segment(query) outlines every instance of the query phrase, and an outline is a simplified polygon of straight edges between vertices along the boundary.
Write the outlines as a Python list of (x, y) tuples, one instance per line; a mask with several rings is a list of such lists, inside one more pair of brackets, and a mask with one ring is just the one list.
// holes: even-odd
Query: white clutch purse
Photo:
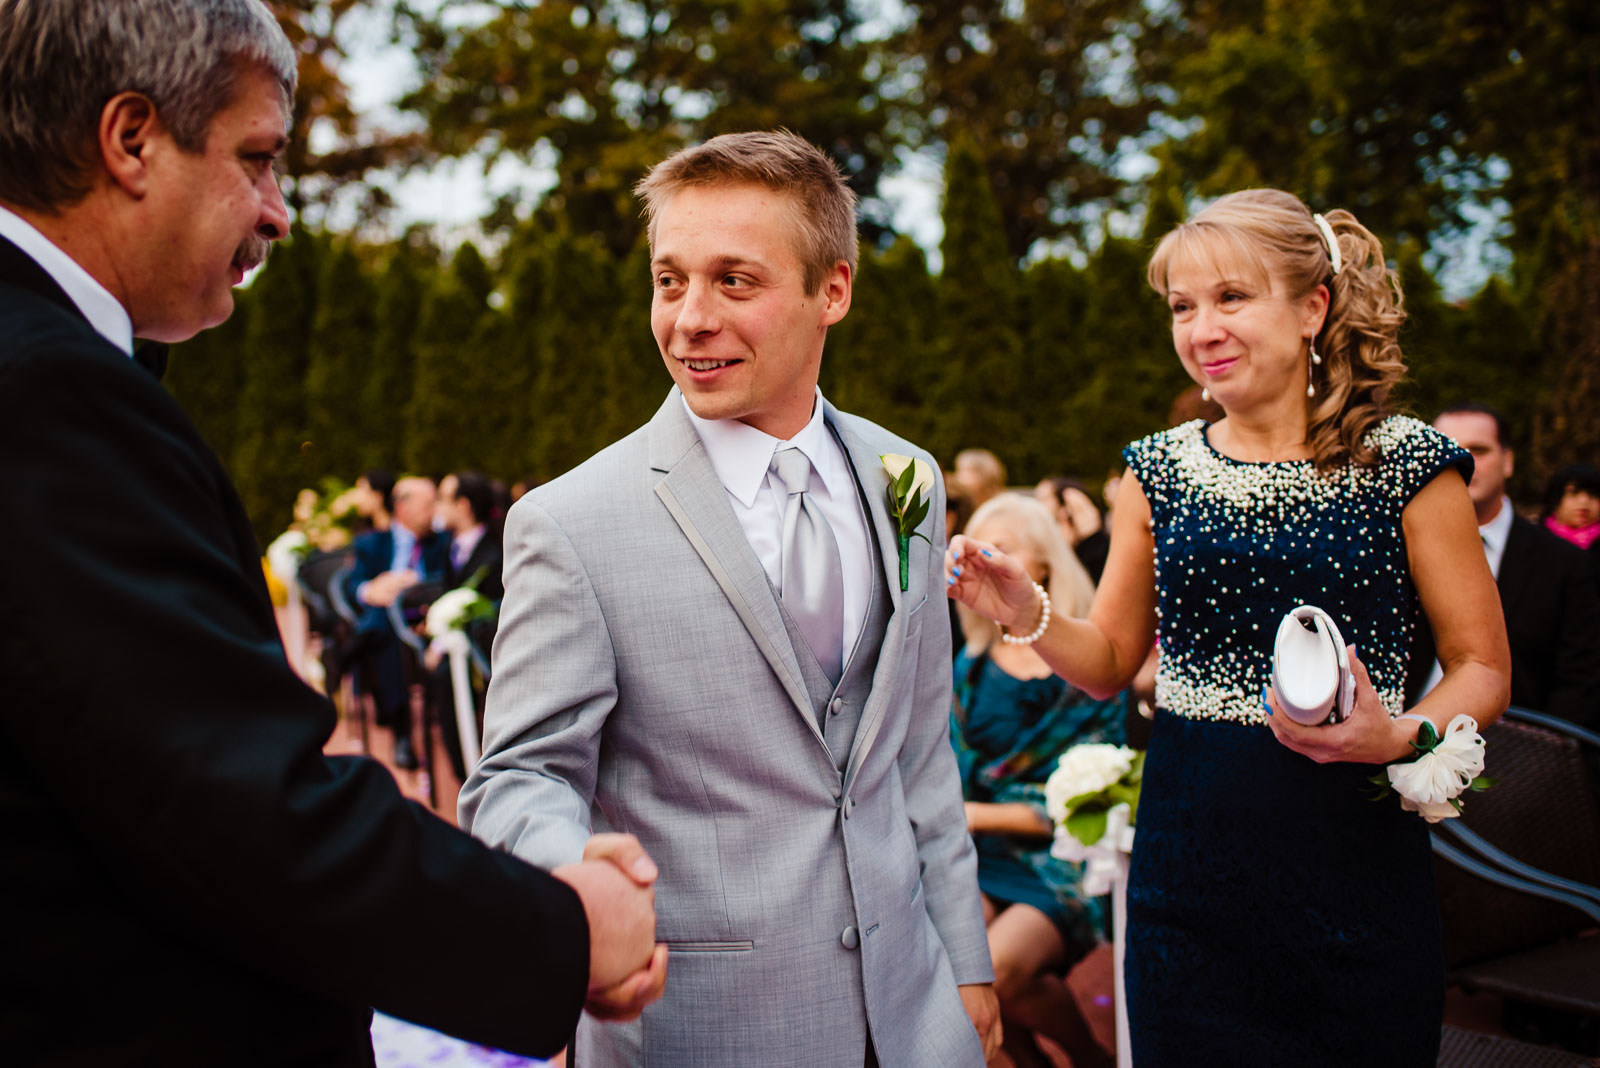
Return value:
[(1354, 686), (1346, 644), (1333, 619), (1323, 609), (1302, 604), (1283, 618), (1275, 638), (1271, 683), (1279, 709), (1291, 719), (1306, 726), (1340, 723), (1349, 716), (1355, 700)]

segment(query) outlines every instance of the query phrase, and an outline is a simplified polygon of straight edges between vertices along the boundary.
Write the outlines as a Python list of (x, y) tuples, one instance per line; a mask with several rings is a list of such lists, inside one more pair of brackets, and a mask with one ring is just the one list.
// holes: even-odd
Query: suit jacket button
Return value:
[(856, 927), (852, 926), (848, 926), (842, 931), (841, 944), (848, 950), (855, 950), (859, 944), (859, 935)]
[(830, 703), (828, 709), (828, 713), (830, 716), (839, 714), (842, 709), (842, 698), (834, 697)]

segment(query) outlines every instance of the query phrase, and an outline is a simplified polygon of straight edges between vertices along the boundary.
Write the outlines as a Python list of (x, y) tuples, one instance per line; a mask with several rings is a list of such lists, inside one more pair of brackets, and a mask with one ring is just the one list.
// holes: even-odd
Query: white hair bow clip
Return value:
[(1320, 230), (1327, 246), (1333, 275), (1338, 275), (1342, 267), (1342, 259), (1337, 241), (1331, 226), (1321, 214), (1313, 213), (1314, 221)]

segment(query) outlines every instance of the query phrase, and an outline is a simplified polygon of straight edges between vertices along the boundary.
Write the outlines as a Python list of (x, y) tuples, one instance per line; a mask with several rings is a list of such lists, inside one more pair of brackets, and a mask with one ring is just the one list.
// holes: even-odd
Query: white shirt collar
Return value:
[(851, 490), (851, 476), (841, 451), (832, 440), (824, 419), (824, 398), (817, 388), (811, 418), (803, 429), (785, 442), (735, 419), (707, 420), (695, 415), (684, 398), (685, 410), (705, 447), (714, 470), (727, 491), (747, 508), (752, 507), (767, 478), (774, 453), (781, 444), (793, 445), (809, 457), (831, 499)]
[(36, 262), (66, 293), (94, 329), (125, 354), (133, 355), (133, 330), (131, 319), (122, 304), (81, 266), (27, 221), (0, 205), (0, 237), (7, 239)]
[(1503, 498), (1500, 510), (1493, 519), (1478, 528), (1491, 560), (1497, 561), (1502, 556), (1514, 518), (1514, 511), (1509, 498)]

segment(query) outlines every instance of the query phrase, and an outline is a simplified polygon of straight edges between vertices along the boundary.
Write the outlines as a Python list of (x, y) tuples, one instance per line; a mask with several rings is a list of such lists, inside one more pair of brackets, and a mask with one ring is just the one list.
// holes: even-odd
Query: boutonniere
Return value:
[(930, 539), (916, 529), (926, 517), (930, 509), (933, 471), (925, 461), (898, 454), (881, 454), (880, 459), (890, 479), (888, 487), (888, 503), (890, 515), (896, 520), (900, 584), (903, 593), (909, 587), (909, 548), (912, 537), (920, 537), (932, 544)]

